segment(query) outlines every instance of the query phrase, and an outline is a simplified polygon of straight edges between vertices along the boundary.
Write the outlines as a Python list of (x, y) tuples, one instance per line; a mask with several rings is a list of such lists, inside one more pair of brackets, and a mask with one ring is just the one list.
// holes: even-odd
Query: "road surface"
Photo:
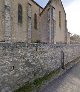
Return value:
[(80, 63), (78, 63), (78, 64), (74, 66), (74, 67), (70, 69), (64, 74), (57, 79), (53, 80), (50, 84), (49, 82), (49, 85), (48, 85), (42, 90), (39, 92), (80, 92)]

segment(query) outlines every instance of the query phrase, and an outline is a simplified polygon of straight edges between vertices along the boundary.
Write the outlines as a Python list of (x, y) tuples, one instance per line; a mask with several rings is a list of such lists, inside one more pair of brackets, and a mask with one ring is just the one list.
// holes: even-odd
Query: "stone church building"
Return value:
[(43, 8), (33, 0), (0, 0), (0, 41), (3, 42), (25, 42), (32, 43), (37, 42), (52, 43), (56, 44), (57, 43), (69, 43), (69, 39), (70, 39), (69, 35), (67, 36), (68, 33), (67, 28), (66, 14), (62, 3), (61, 0), (49, 0), (49, 1), (45, 7), (46, 8)]

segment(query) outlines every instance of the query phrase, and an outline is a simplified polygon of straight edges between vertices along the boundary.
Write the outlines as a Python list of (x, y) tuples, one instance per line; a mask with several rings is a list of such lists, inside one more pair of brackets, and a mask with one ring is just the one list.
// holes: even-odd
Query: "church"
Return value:
[(61, 0), (50, 0), (44, 8), (42, 7), (37, 3), (33, 0), (0, 0), (0, 42), (22, 42), (33, 43), (37, 42), (44, 43), (50, 43), (54, 44), (61, 43), (70, 43), (69, 40), (70, 40), (70, 36), (68, 32), (67, 25), (66, 14), (62, 3)]

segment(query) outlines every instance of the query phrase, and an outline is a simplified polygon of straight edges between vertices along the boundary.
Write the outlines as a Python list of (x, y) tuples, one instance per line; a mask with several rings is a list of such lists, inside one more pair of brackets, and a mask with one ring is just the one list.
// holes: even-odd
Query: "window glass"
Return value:
[(18, 4), (18, 23), (22, 23), (22, 5), (20, 4)]

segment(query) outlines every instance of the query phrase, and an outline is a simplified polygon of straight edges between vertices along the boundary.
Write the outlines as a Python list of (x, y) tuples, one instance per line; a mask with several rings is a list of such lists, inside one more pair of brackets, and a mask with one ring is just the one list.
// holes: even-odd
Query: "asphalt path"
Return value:
[(38, 92), (80, 92), (80, 63), (79, 63), (72, 68), (68, 70), (68, 71), (58, 78), (49, 83), (45, 88)]

